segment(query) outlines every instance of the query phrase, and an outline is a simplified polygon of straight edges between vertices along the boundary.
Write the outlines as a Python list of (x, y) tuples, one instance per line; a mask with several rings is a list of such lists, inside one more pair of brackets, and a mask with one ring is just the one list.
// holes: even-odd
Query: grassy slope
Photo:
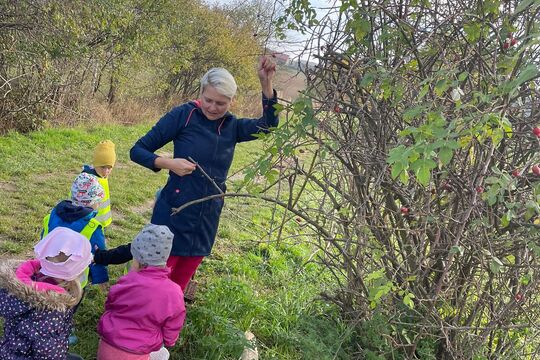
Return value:
[[(267, 233), (272, 215), (272, 210), (254, 201), (230, 199), (224, 210), (213, 255), (205, 260), (198, 274), (201, 285), (196, 303), (188, 306), (188, 317), (180, 340), (172, 351), (172, 359), (237, 359), (244, 346), (242, 332), (249, 329), (257, 336), (261, 359), (313, 359), (348, 358), (341, 346), (347, 336), (347, 329), (336, 320), (337, 314), (334, 308), (313, 300), (321, 290), (326, 276), (313, 264), (303, 265), (310, 253), (308, 246), (290, 244), (284, 241), (276, 244)], [(0, 197), (5, 200), (0, 203), (0, 257), (22, 257), (31, 255), (32, 245), (38, 240), (42, 219), (56, 203), (67, 195), (71, 181), (80, 170), (82, 164), (90, 160), (92, 147), (101, 139), (110, 138), (117, 144), (118, 162), (110, 181), (114, 221), (106, 236), (111, 247), (128, 242), (149, 219), (155, 191), (165, 183), (167, 174), (163, 172), (155, 174), (129, 161), (128, 152), (133, 142), (148, 129), (150, 125), (124, 126), (108, 125), (104, 127), (66, 129), (50, 129), (25, 135), (13, 134), (0, 138), (0, 151), (3, 159), (0, 163)], [(96, 287), (90, 287), (86, 297), (75, 318), (79, 342), (72, 350), (89, 359), (95, 358), (98, 339), (95, 330), (106, 294)], [(254, 159), (261, 150), (251, 143), (241, 145), (237, 150), (231, 173), (237, 171)], [(112, 283), (122, 274), (122, 266), (110, 266)], [(289, 229), (293, 236), (296, 230), (294, 225)]]

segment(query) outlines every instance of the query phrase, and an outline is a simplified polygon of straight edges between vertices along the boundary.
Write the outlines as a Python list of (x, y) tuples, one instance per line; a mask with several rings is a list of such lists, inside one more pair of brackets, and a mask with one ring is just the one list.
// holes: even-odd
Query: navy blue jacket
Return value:
[[(154, 171), (160, 171), (153, 165), (157, 156), (154, 152), (172, 141), (174, 148), (174, 158), (193, 158), (224, 192), (226, 191), (225, 181), (233, 159), (236, 143), (257, 139), (252, 135), (262, 132), (268, 132), (269, 128), (278, 126), (278, 119), (273, 106), (278, 102), (274, 92), (274, 98), (268, 99), (263, 96), (263, 116), (258, 119), (239, 119), (228, 112), (222, 119), (212, 121), (207, 119), (195, 102), (186, 103), (173, 109), (159, 120), (149, 132), (136, 142), (130, 152), (131, 160)], [(197, 169), (192, 174), (181, 177), (170, 171), (167, 183), (156, 201), (151, 222), (155, 224), (168, 226), (174, 234), (173, 248), (170, 255), (179, 256), (206, 256), (210, 254), (215, 238), (223, 205), (223, 198), (207, 201), (190, 206), (175, 216), (171, 216), (171, 208), (180, 206), (190, 201), (219, 193), (212, 183)]]
[(3, 336), (0, 340), (0, 359), (5, 360), (66, 360), (68, 345), (68, 337), (72, 329), (72, 321), (74, 310), (73, 298), (66, 294), (58, 293), (54, 291), (41, 291), (31, 286), (23, 284), (16, 276), (13, 262), (4, 261), (0, 266), (0, 317), (4, 318), (3, 331)]

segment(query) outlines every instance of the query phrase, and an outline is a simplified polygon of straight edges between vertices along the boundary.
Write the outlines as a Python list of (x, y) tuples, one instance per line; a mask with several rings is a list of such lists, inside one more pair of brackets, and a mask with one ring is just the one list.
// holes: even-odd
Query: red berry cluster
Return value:
[(503, 48), (506, 49), (511, 48), (509, 47), (513, 46), (517, 44), (517, 39), (513, 37), (514, 36), (510, 33), (505, 40), (503, 44)]

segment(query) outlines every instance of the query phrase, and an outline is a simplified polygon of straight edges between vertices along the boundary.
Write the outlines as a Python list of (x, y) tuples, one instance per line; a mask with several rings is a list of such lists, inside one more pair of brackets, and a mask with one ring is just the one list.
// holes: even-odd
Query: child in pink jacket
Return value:
[(156, 358), (157, 352), (161, 355), (168, 352), (162, 346), (172, 347), (177, 340), (185, 319), (186, 314), (182, 291), (179, 285), (170, 280), (169, 275), (170, 270), (165, 266), (172, 247), (173, 235), (166, 226), (149, 224), (145, 226), (132, 242), (131, 249), (133, 260), (132, 270), (118, 280), (117, 284), (111, 287), (105, 306), (105, 311), (98, 324), (98, 332), (101, 337), (99, 345), (97, 360), (146, 360)]

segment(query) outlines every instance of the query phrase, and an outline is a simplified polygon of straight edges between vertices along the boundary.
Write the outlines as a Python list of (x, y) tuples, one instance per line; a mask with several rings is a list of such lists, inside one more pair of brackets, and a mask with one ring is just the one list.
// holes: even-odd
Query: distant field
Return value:
[(281, 97), (287, 100), (294, 100), (298, 96), (298, 92), (305, 88), (305, 78), (304, 74), (290, 67), (286, 66), (280, 66), (276, 75), (275, 88), (279, 93)]

